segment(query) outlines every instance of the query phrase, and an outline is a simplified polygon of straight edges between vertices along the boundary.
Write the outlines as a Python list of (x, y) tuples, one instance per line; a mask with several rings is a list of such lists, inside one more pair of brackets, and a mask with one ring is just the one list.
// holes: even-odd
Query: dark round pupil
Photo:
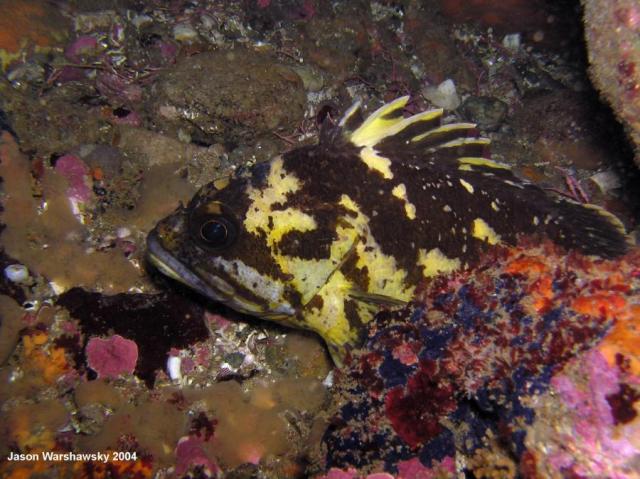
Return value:
[(220, 221), (216, 220), (210, 220), (203, 224), (200, 231), (203, 239), (208, 243), (214, 246), (223, 245), (226, 241), (228, 232), (225, 224)]

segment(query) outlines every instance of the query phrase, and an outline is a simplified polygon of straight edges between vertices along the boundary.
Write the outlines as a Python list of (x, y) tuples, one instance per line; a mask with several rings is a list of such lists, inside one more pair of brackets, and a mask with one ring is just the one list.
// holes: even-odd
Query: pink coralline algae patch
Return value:
[(66, 179), (68, 185), (67, 196), (72, 200), (83, 202), (89, 201), (93, 195), (89, 180), (91, 176), (89, 167), (79, 158), (70, 154), (59, 157), (55, 164), (55, 171)]
[(316, 479), (442, 479), (456, 477), (455, 460), (451, 457), (447, 457), (439, 462), (436, 460), (433, 467), (426, 467), (416, 458), (398, 463), (398, 471), (396, 476), (388, 473), (374, 473), (366, 475), (360, 474), (353, 468), (349, 468), (345, 470), (334, 468), (330, 469), (327, 474)]
[(202, 466), (208, 474), (209, 478), (210, 476), (219, 472), (219, 468), (214, 460), (210, 458), (204, 448), (205, 441), (199, 437), (189, 436), (180, 439), (176, 448), (176, 473), (179, 477), (188, 472), (191, 467)]
[(397, 479), (442, 479), (450, 477), (455, 477), (456, 470), (455, 461), (452, 457), (445, 457), (439, 464), (435, 464), (433, 468), (427, 468), (416, 458), (401, 462), (398, 465), (398, 474)]
[[(562, 417), (546, 438), (546, 447), (544, 456), (540, 456), (539, 462), (544, 462), (548, 474), (568, 477), (604, 477), (620, 479), (627, 479), (638, 477), (635, 464), (640, 448), (640, 422), (631, 420), (623, 425), (617, 418), (623, 400), (615, 401), (611, 399), (619, 397), (621, 391), (635, 391), (640, 385), (640, 379), (626, 374), (618, 368), (610, 366), (598, 350), (594, 349), (568, 365), (565, 371), (553, 377), (551, 384), (563, 409)], [(632, 403), (622, 407), (626, 411), (633, 408), (634, 394), (629, 394), (627, 398)], [(631, 387), (625, 381), (635, 382)]]
[(64, 55), (69, 61), (80, 64), (84, 55), (95, 53), (99, 46), (97, 39), (95, 37), (86, 35), (79, 37), (69, 44), (65, 50)]
[(387, 473), (375, 473), (367, 475), (359, 475), (356, 470), (351, 468), (347, 470), (341, 470), (336, 468), (332, 468), (326, 475), (316, 478), (319, 479), (395, 479), (394, 476)]
[(106, 339), (94, 337), (89, 340), (86, 349), (87, 361), (90, 368), (96, 372), (99, 378), (115, 378), (122, 374), (130, 374), (134, 372), (138, 357), (138, 348), (136, 343), (119, 335), (114, 335)]

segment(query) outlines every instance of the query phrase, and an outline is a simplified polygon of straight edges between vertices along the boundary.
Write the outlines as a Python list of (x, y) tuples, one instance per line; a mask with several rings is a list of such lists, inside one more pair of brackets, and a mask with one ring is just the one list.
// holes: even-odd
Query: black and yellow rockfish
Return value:
[(564, 247), (607, 258), (625, 253), (629, 242), (621, 222), (603, 209), (550, 196), (540, 188), (515, 176), (509, 168), (485, 158), (489, 140), (478, 136), (475, 125), (468, 123), (441, 124), (442, 110), (430, 110), (405, 118), (402, 112), (409, 97), (403, 97), (385, 105), (363, 120), (359, 103), (350, 108), (337, 125), (322, 129), (318, 145), (301, 147), (253, 167), (248, 174), (205, 186), (189, 203), (158, 223), (148, 238), (148, 257), (160, 270), (214, 300), (248, 314), (317, 332), (326, 342), (338, 363), (349, 345), (357, 343), (366, 324), (381, 305), (398, 305), (410, 300), (418, 283), (425, 278), (471, 266), (488, 245), (515, 243), (519, 235), (543, 235)]

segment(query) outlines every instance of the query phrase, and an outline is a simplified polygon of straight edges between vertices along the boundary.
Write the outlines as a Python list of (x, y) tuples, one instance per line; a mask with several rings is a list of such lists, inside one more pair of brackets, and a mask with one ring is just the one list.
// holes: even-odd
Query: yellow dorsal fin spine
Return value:
[(361, 108), (361, 102), (357, 101), (346, 111), (340, 120), (338, 124), (339, 128), (344, 128), (348, 123), (350, 119), (357, 115), (357, 114)]
[(501, 170), (509, 170), (511, 169), (508, 165), (499, 163), (495, 161), (482, 157), (461, 157), (457, 159), (460, 164), (459, 169), (463, 169), (462, 166), (469, 166), (471, 170), (474, 167), (482, 167)]
[[(488, 156), (489, 139), (480, 136), (474, 123), (463, 122), (441, 125), (443, 109), (426, 110), (408, 117), (403, 117), (403, 110), (410, 99), (406, 95), (381, 106), (365, 119), (362, 118), (361, 102), (357, 102), (349, 108), (338, 124), (342, 137), (357, 147), (380, 153), (384, 156), (407, 157), (426, 154), (435, 160), (453, 160), (459, 157), (483, 157)], [(494, 166), (487, 161), (484, 165), (478, 160), (460, 164), (461, 170), (488, 169)]]
[(474, 138), (460, 138), (449, 141), (444, 143), (438, 144), (428, 150), (435, 150), (447, 148), (455, 148), (472, 145), (485, 146), (490, 145), (490, 139), (481, 137)]
[(463, 133), (473, 129), (477, 126), (472, 123), (453, 123), (444, 125), (434, 128), (414, 137), (409, 140), (413, 143), (426, 142), (433, 138), (439, 137), (445, 134), (450, 133)]
[(350, 139), (353, 144), (357, 146), (373, 146), (383, 138), (389, 135), (389, 129), (398, 123), (404, 121), (401, 112), (409, 99), (409, 96), (404, 96), (382, 106), (374, 112), (365, 120), (363, 124), (359, 127), (351, 134)]

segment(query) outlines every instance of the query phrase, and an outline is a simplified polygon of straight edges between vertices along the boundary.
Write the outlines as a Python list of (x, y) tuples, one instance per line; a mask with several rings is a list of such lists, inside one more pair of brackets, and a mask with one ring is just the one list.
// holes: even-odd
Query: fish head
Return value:
[[(324, 335), (323, 325), (308, 323), (304, 308), (325, 288), (332, 274), (339, 268), (356, 240), (356, 230), (348, 224), (339, 225), (337, 210), (318, 203), (322, 200), (304, 192), (300, 180), (285, 170), (282, 157), (257, 165), (246, 174), (223, 182), (213, 182), (203, 187), (186, 206), (180, 206), (172, 214), (158, 222), (146, 241), (149, 261), (165, 274), (185, 284), (210, 299), (224, 304), (239, 312), (295, 327), (314, 330)], [(313, 232), (314, 242), (305, 241), (305, 233)], [(318, 220), (317, 211), (323, 211), (323, 221)]]

